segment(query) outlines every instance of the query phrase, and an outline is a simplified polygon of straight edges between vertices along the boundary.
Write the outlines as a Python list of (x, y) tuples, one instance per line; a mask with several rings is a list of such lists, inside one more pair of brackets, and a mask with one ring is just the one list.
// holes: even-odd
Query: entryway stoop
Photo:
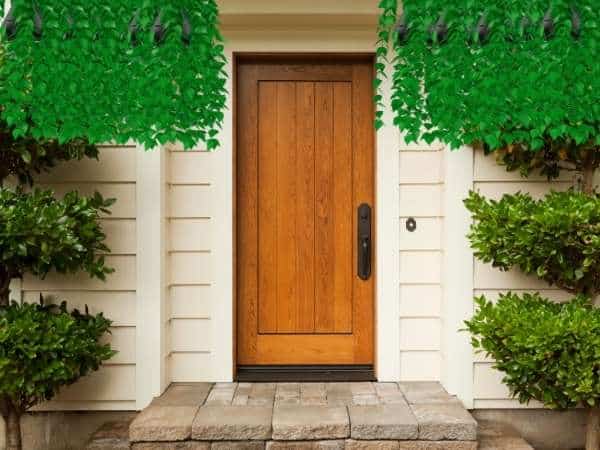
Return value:
[(225, 450), (229, 449), (306, 450), (368, 449), (397, 450), (477, 450), (477, 424), (458, 399), (451, 396), (437, 383), (366, 383), (260, 383), (174, 384), (160, 397), (154, 400), (131, 424), (128, 432), (132, 450)]

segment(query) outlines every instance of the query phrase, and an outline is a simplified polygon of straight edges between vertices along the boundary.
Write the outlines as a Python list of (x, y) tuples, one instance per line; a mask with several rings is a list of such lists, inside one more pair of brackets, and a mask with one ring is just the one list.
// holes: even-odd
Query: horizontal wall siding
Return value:
[(169, 150), (168, 229), (169, 277), (168, 284), (168, 312), (169, 328), (168, 363), (171, 381), (178, 382), (210, 381), (213, 372), (215, 347), (214, 339), (219, 333), (213, 327), (214, 306), (219, 300), (214, 293), (215, 273), (214, 240), (218, 232), (214, 225), (214, 217), (218, 210), (218, 202), (215, 193), (217, 154), (199, 150), (185, 151), (172, 146)]
[[(442, 203), (443, 187), (443, 152), (441, 146), (421, 144), (406, 144), (401, 141), (400, 152), (400, 261), (400, 377), (402, 381), (423, 380), (440, 380), (441, 370), (441, 343), (442, 255), (443, 213)], [(406, 224), (410, 217), (415, 219), (417, 226), (415, 232), (408, 231)]]
[(38, 410), (135, 410), (136, 311), (136, 148), (132, 146), (101, 146), (99, 161), (89, 159), (61, 164), (51, 171), (38, 177), (38, 186), (53, 189), (59, 197), (72, 190), (88, 195), (97, 191), (108, 198), (114, 198), (118, 201), (111, 208), (112, 214), (103, 216), (101, 221), (111, 253), (105, 257), (107, 265), (115, 269), (115, 273), (108, 276), (106, 282), (90, 278), (86, 275), (65, 276), (51, 273), (43, 280), (26, 275), (22, 284), (22, 299), (28, 302), (38, 301), (40, 293), (60, 301), (65, 300), (69, 306), (83, 310), (87, 306), (92, 314), (101, 312), (113, 322), (110, 335), (105, 338), (118, 353), (98, 371), (84, 378), (75, 384), (66, 388), (52, 401), (40, 406)]
[[(534, 175), (526, 179), (522, 178), (518, 172), (507, 172), (504, 167), (498, 165), (493, 157), (485, 157), (482, 152), (477, 151), (475, 155), (474, 176), (474, 186), (477, 191), (490, 198), (499, 199), (506, 193), (527, 192), (539, 198), (552, 189), (557, 190), (567, 190), (572, 184), (572, 175), (566, 173), (559, 181), (549, 182), (542, 176)], [(504, 272), (476, 260), (474, 268), (474, 296), (484, 295), (492, 301), (497, 299), (500, 293), (511, 291), (516, 293), (533, 292), (539, 291), (546, 296), (557, 301), (564, 301), (570, 297), (567, 293), (553, 288), (533, 276), (527, 276), (517, 270)], [(493, 368), (493, 361), (482, 354), (473, 354), (473, 388), (475, 408), (505, 408), (540, 407), (540, 403), (534, 402), (528, 405), (520, 405), (517, 400), (512, 399), (507, 388), (502, 382), (503, 374)]]

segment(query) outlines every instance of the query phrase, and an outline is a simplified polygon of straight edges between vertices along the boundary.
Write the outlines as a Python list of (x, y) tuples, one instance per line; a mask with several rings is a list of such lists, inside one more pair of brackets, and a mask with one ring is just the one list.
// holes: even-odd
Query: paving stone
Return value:
[(399, 450), (399, 442), (391, 440), (353, 440), (351, 439), (346, 441), (345, 449), (348, 450)]
[(373, 394), (362, 394), (360, 395), (353, 395), (352, 400), (352, 405), (377, 405), (379, 404), (379, 400), (377, 396)]
[(327, 393), (325, 383), (302, 383), (300, 386), (301, 404), (306, 405), (326, 405)]
[(238, 383), (237, 389), (235, 393), (232, 401), (232, 405), (239, 406), (243, 406), (247, 405), (252, 388), (252, 383)]
[(88, 450), (129, 450), (129, 429), (130, 421), (117, 421), (115, 422), (107, 422), (94, 433), (85, 449)]
[(409, 404), (446, 403), (457, 399), (454, 397), (449, 395), (439, 382), (405, 382), (399, 383), (399, 387)]
[(213, 442), (211, 445), (211, 450), (265, 450), (265, 442), (259, 441), (230, 441), (228, 442)]
[(185, 442), (166, 442), (158, 443), (154, 442), (134, 443), (131, 448), (133, 450), (210, 450), (211, 446), (209, 442), (201, 442), (187, 441)]
[(375, 383), (374, 385), (377, 396), (380, 404), (406, 404), (406, 400), (397, 383)]
[(278, 383), (276, 388), (275, 401), (274, 399), (275, 405), (300, 405), (300, 383)]
[(349, 419), (346, 407), (314, 406), (281, 406), (275, 408), (273, 414), (273, 440), (308, 440), (331, 439), (339, 439), (349, 437), (350, 431)]
[(192, 431), (192, 439), (204, 440), (227, 441), (246, 440), (266, 440), (271, 438), (272, 408), (245, 406), (205, 406), (199, 409), (193, 422)]
[(276, 387), (276, 398), (283, 398), (296, 397), (300, 395), (300, 383), (278, 383)]
[(350, 406), (349, 409), (351, 429), (351, 438), (359, 440), (403, 440), (416, 439), (418, 436), (418, 427), (416, 419), (407, 404), (363, 406)]
[(345, 446), (345, 440), (326, 440), (324, 441), (271, 441), (267, 442), (266, 449), (269, 450), (344, 450)]
[(327, 390), (325, 387), (325, 383), (301, 383), (300, 386), (300, 404), (307, 406), (316, 406), (320, 405), (323, 406), (327, 405)]
[(436, 442), (416, 441), (401, 441), (399, 444), (399, 450), (477, 450), (477, 442), (473, 441), (440, 441)]
[(436, 441), (449, 440), (475, 441), (477, 437), (477, 423), (464, 407), (457, 402), (449, 402), (451, 403), (416, 404), (411, 406), (418, 423), (419, 429), (419, 439)]
[(191, 437), (192, 423), (198, 410), (198, 406), (172, 406), (150, 405), (137, 416), (129, 427), (129, 435), (130, 441), (135, 442), (144, 441), (148, 442), (163, 441), (183, 441)]
[(216, 383), (210, 392), (206, 400), (205, 404), (213, 406), (224, 406), (232, 404), (233, 398), (237, 389), (237, 383)]
[(273, 406), (275, 400), (275, 396), (277, 385), (276, 383), (253, 383), (252, 390), (248, 402), (248, 406)]
[(191, 384), (171, 384), (164, 394), (159, 397), (154, 399), (152, 403), (154, 405), (167, 406), (201, 406), (206, 400), (213, 385), (210, 383), (195, 383)]

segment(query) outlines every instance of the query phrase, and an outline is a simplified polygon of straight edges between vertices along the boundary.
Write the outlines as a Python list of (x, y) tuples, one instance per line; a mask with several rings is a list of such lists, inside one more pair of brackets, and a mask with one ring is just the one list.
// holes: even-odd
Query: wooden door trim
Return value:
[[(283, 62), (308, 64), (312, 63), (319, 64), (326, 62), (367, 63), (372, 66), (373, 76), (375, 72), (375, 54), (371, 52), (342, 53), (282, 52), (269, 53), (263, 52), (232, 52), (232, 123), (233, 193), (232, 210), (233, 222), (233, 306), (233, 337), (232, 362), (234, 378), (237, 378), (238, 366), (238, 259), (238, 216), (237, 191), (239, 174), (237, 161), (239, 140), (239, 91), (238, 87), (240, 64), (249, 62), (262, 63), (274, 63), (279, 64)], [(372, 232), (373, 238), (372, 259), (373, 263), (372, 326), (373, 363), (371, 373), (376, 375), (376, 366), (378, 349), (377, 334), (377, 300), (376, 285), (377, 269), (376, 265), (378, 248), (376, 232), (377, 210), (377, 154), (376, 131), (373, 127), (372, 133), (373, 171), (373, 196), (372, 200), (373, 214)], [(342, 73), (339, 80), (347, 80), (347, 75)], [(340, 362), (339, 368), (349, 367)], [(354, 364), (355, 367), (367, 367)], [(339, 81), (329, 78), (328, 81)], [(334, 367), (331, 365), (321, 367)], [(312, 77), (318, 76), (312, 73)]]

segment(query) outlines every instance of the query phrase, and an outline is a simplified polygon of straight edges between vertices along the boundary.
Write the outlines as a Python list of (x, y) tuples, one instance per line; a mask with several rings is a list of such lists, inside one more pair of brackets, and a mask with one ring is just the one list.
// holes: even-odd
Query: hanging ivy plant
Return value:
[(0, 94), (1, 116), (14, 130), (15, 137), (56, 138), (62, 143), (77, 138), (87, 138), (92, 142), (116, 141), (121, 144), (133, 139), (148, 148), (169, 142), (181, 141), (188, 149), (203, 140), (211, 150), (219, 146), (216, 137), (222, 121), (226, 98), (226, 81), (224, 49), (218, 26), (218, 10), (215, 0), (110, 0), (98, 2), (87, 0), (50, 0), (32, 4), (31, 0), (13, 0), (2, 30), (0, 41), (6, 52), (0, 71)]
[(398, 0), (381, 0), (380, 40), (384, 41), (378, 53), (383, 58), (391, 45), (395, 51), (391, 107), (395, 113), (394, 123), (406, 133), (406, 141), (412, 142), (422, 139), (428, 142), (438, 139), (456, 148), (464, 144), (482, 143), (489, 152), (518, 142), (517, 150), (532, 151), (548, 150), (554, 153), (576, 147), (596, 148), (600, 143), (600, 26), (597, 0), (496, 0), (490, 1), (460, 0), (449, 2), (442, 0), (405, 0), (402, 13), (397, 14)]

